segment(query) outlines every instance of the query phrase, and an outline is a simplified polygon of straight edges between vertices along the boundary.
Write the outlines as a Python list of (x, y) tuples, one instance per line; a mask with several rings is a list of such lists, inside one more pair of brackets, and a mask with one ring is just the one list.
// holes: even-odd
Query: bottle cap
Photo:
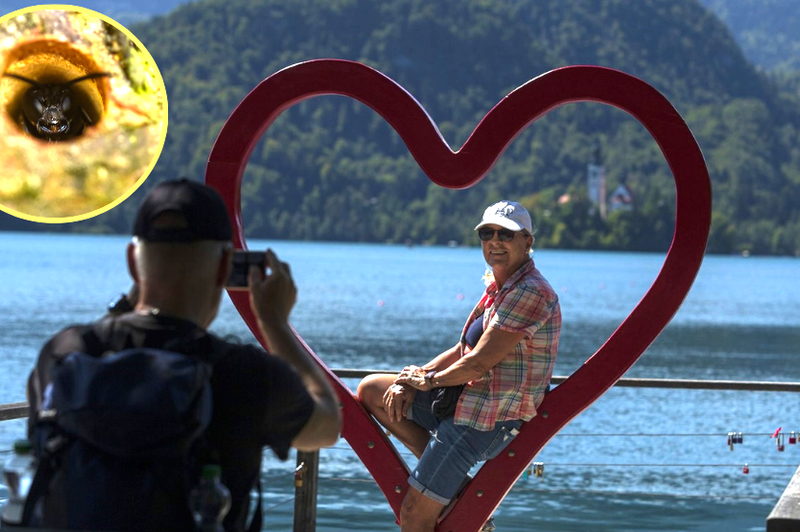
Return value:
[(207, 464), (203, 466), (201, 475), (203, 479), (217, 479), (221, 477), (221, 466), (214, 464)]
[(31, 452), (33, 448), (32, 444), (29, 440), (25, 439), (21, 439), (14, 442), (13, 450), (15, 454), (26, 454)]

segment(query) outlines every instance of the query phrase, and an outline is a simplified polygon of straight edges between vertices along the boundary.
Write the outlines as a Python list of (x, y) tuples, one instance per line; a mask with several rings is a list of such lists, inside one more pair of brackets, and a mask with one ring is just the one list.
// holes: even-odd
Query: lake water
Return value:
[[(789, 445), (780, 453), (770, 436), (779, 427), (800, 432), (800, 403), (796, 394), (784, 393), (613, 388), (569, 425), (536, 457), (546, 465), (544, 478), (521, 478), (495, 514), (499, 532), (596, 530), (729, 531), (763, 530), (766, 517), (800, 463), (800, 445)], [(272, 246), (283, 259), (290, 261), (299, 289), (299, 300), (291, 320), (304, 339), (330, 367), (388, 369), (425, 361), (457, 341), (463, 321), (482, 291), (483, 261), (479, 249), (253, 241), (250, 248)], [(800, 259), (726, 257), (707, 257), (692, 291), (672, 322), (629, 372), (626, 377), (784, 381), (800, 382)], [(0, 404), (25, 400), (24, 384), (42, 342), (65, 325), (94, 319), (103, 313), (107, 302), (130, 286), (124, 259), (126, 237), (0, 233)], [(569, 375), (600, 346), (644, 294), (660, 268), (664, 255), (538, 250), (533, 258), (560, 295), (565, 324), (555, 374)], [(343, 439), (334, 448), (321, 451), (318, 526), (319, 531), (398, 531), (390, 506)], [(264, 464), (265, 530), (291, 530), (294, 458), (282, 463), (267, 453)], [(227, 298), (211, 330), (248, 340), (251, 336)], [(24, 421), (0, 422), (0, 449), (7, 450), (24, 431)], [(725, 435), (732, 430), (744, 432), (744, 443), (730, 451)], [(751, 470), (747, 476), (741, 470), (746, 462)]]

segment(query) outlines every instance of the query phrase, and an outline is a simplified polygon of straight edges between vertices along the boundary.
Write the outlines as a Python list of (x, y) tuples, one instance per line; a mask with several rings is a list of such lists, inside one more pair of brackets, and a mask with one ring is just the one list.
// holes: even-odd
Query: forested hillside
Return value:
[(800, 11), (797, 0), (699, 0), (711, 10), (729, 27), (747, 56), (756, 64), (767, 70), (789, 71), (800, 71)]
[[(461, 145), (484, 114), (509, 91), (547, 70), (570, 64), (598, 64), (623, 70), (652, 84), (666, 95), (691, 126), (707, 159), (716, 198), (710, 252), (800, 254), (800, 94), (780, 87), (748, 63), (726, 27), (695, 0), (565, 0), (557, 2), (462, 0), (282, 0), (203, 0), (180, 7), (171, 14), (131, 28), (154, 56), (164, 76), (169, 94), (170, 120), (166, 147), (145, 189), (162, 179), (186, 175), (201, 180), (207, 155), (220, 127), (233, 108), (260, 80), (291, 63), (323, 56), (363, 61), (398, 81), (424, 105), (454, 150)], [(395, 133), (365, 106), (339, 97), (320, 97), (289, 110), (273, 126), (251, 156), (243, 191), (245, 227), (249, 236), (298, 239), (410, 242), (477, 242), (471, 229), (485, 204), (504, 197), (518, 198), (531, 208), (539, 228), (537, 246), (602, 249), (663, 250), (669, 245), (674, 215), (674, 186), (664, 159), (644, 128), (622, 111), (596, 103), (566, 105), (538, 121), (520, 135), (495, 168), (480, 184), (466, 191), (447, 191), (428, 183)], [(623, 182), (632, 190), (636, 208), (611, 214), (606, 221), (590, 213), (585, 187), (585, 168), (598, 144), (609, 181), (608, 190)], [(68, 230), (127, 231), (139, 193), (116, 209), (93, 220), (71, 225)]]
[(747, 58), (765, 72), (785, 91), (800, 96), (800, 0), (699, 0), (727, 25)]

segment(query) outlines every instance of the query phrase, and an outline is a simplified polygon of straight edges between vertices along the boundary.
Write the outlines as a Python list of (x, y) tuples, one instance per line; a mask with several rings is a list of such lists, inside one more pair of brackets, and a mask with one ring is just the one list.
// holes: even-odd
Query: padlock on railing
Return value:
[(788, 443), (792, 445), (796, 444), (797, 440), (796, 434), (795, 431), (791, 431), (790, 436), (789, 434), (789, 439)]
[(543, 480), (544, 474), (544, 463), (542, 462), (534, 462), (533, 467), (534, 475), (542, 480)]
[(733, 451), (736, 444), (743, 444), (743, 433), (741, 432), (732, 431), (727, 433), (727, 444), (730, 448), (731, 451)]
[(749, 474), (749, 467), (748, 463), (745, 463), (742, 471), (745, 475)]
[(295, 469), (294, 476), (294, 482), (295, 488), (299, 488), (303, 487), (303, 479), (306, 468), (304, 461)]

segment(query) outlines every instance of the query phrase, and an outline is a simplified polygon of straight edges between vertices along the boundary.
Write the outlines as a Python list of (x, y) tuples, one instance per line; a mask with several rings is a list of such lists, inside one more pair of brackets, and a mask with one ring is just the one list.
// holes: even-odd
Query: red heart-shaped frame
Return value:
[[(520, 434), (501, 455), (485, 464), (438, 527), (438, 531), (476, 532), (499, 504), (532, 459), (559, 430), (606, 391), (626, 372), (669, 322), (687, 294), (701, 264), (710, 228), (711, 206), (710, 181), (701, 151), (680, 115), (660, 93), (641, 80), (613, 69), (591, 66), (571, 66), (550, 71), (517, 88), (490, 110), (458, 153), (451, 150), (422, 106), (398, 84), (379, 72), (358, 62), (322, 59), (293, 65), (267, 78), (245, 97), (224, 125), (209, 156), (205, 181), (222, 194), (235, 225), (235, 246), (247, 248), (241, 221), (240, 188), (247, 161), (257, 142), (281, 112), (303, 100), (317, 95), (334, 94), (351, 97), (374, 109), (396, 130), (429, 179), (446, 188), (466, 188), (480, 181), (512, 141), (526, 126), (553, 108), (569, 102), (594, 101), (616, 106), (640, 120), (658, 143), (672, 171), (676, 185), (677, 205), (674, 237), (661, 270), (647, 293), (600, 349), (544, 400), (537, 417), (524, 424)], [(377, 423), (368, 415), (355, 396), (309, 348), (309, 352), (330, 378), (342, 404), (344, 420), (343, 436), (368, 468), (398, 517), (407, 486), (408, 468)], [(265, 345), (245, 292), (230, 292), (231, 299), (257, 338)]]

